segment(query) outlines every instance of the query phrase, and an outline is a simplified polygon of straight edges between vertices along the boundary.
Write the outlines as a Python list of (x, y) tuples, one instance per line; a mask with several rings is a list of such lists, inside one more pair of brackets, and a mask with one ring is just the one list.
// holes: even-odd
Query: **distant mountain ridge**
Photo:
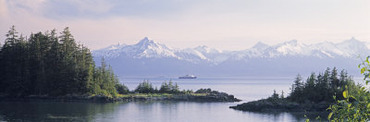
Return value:
[(367, 48), (365, 43), (353, 38), (344, 41), (340, 43), (324, 42), (308, 45), (301, 43), (296, 40), (289, 41), (270, 46), (262, 42), (258, 42), (251, 48), (238, 51), (223, 51), (205, 46), (199, 46), (194, 48), (178, 49), (173, 49), (146, 37), (134, 45), (125, 45), (123, 44), (113, 45), (103, 49), (93, 51), (94, 60), (100, 63), (100, 59), (104, 58), (108, 63), (112, 65), (115, 71), (122, 76), (174, 76), (189, 73), (199, 74), (209, 76), (217, 76), (221, 75), (230, 76), (236, 75), (240, 76), (257, 75), (263, 75), (260, 73), (265, 73), (272, 72), (273, 75), (290, 75), (300, 73), (309, 73), (316, 70), (320, 71), (327, 67), (335, 67), (347, 69), (350, 73), (356, 71), (356, 66), (361, 60), (357, 57), (361, 56), (364, 57), (370, 54), (370, 50)]

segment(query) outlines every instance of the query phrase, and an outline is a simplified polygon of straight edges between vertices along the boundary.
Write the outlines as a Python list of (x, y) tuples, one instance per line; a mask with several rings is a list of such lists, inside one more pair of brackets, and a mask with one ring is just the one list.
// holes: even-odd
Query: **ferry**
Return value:
[(180, 76), (179, 79), (196, 79), (197, 77), (193, 75), (187, 75), (183, 76)]

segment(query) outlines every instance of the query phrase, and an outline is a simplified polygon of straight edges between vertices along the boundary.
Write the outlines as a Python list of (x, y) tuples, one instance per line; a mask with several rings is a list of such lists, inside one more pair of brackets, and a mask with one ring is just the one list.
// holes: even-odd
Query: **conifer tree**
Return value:
[(119, 82), (111, 67), (106, 65), (103, 60), (101, 67), (95, 67), (95, 63), (93, 60), (90, 50), (82, 45), (78, 45), (75, 41), (67, 26), (60, 34), (58, 37), (56, 30), (48, 31), (44, 33), (39, 32), (31, 35), (29, 39), (25, 39), (22, 35), (20, 37), (14, 26), (12, 26), (6, 35), (5, 44), (0, 45), (0, 75), (0, 94), (16, 96), (39, 95), (61, 96), (71, 94), (77, 94), (82, 95), (86, 94), (91, 95), (95, 94), (113, 97), (117, 97), (117, 91), (116, 86), (121, 86), (118, 88), (128, 88), (122, 84), (119, 84)]

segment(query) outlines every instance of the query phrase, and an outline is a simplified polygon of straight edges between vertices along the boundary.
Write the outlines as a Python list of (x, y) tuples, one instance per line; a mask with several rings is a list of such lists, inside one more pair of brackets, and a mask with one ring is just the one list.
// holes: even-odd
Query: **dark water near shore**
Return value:
[[(304, 121), (303, 113), (265, 113), (245, 112), (229, 109), (229, 107), (239, 103), (209, 103), (186, 102), (156, 101), (158, 102), (147, 102), (109, 103), (105, 104), (93, 103), (75, 103), (45, 102), (0, 102), (0, 120), (7, 121), (102, 121), (106, 122), (113, 121), (135, 122), (139, 121), (150, 122), (203, 122), (207, 121), (212, 122), (223, 122), (227, 121), (234, 122), (243, 122), (247, 121), (254, 122), (285, 121), (283, 122), (296, 121)], [(232, 94), (236, 97), (243, 100), (241, 103), (244, 102), (268, 97), (272, 94), (274, 89), (279, 93), (283, 90), (287, 94), (294, 78), (202, 78), (199, 79), (191, 80), (181, 80), (175, 79), (171, 81), (178, 83), (181, 89), (190, 89), (195, 90), (201, 88), (211, 88), (215, 90), (222, 91)], [(123, 79), (122, 82), (132, 90), (144, 79), (141, 78), (133, 78), (129, 79)], [(164, 78), (159, 78), (157, 79), (149, 79), (154, 86), (159, 87), (162, 82), (171, 80)]]

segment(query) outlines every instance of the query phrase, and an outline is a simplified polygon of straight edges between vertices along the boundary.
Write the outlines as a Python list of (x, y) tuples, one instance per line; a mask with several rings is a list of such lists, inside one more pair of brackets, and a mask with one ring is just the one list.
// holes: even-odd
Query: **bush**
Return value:
[[(351, 88), (346, 86), (346, 88), (342, 93), (344, 100), (339, 100), (333, 105), (331, 105), (328, 109), (332, 112), (328, 115), (328, 119), (331, 121), (351, 121), (349, 122), (356, 121), (361, 122), (370, 121), (370, 94), (368, 88), (365, 86), (361, 86), (359, 90)], [(357, 67), (361, 68), (361, 72), (364, 76), (364, 80), (366, 81), (366, 86), (370, 82), (370, 66), (369, 57)]]

